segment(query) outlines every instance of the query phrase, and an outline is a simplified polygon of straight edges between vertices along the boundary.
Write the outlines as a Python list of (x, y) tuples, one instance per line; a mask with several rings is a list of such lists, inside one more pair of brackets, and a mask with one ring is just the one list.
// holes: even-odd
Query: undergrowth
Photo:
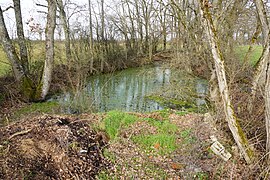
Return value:
[(59, 103), (51, 101), (47, 102), (37, 103), (33, 103), (22, 108), (18, 110), (14, 113), (14, 119), (19, 118), (27, 115), (39, 113), (39, 114), (44, 113), (52, 114), (55, 113), (59, 112), (60, 108), (60, 107)]
[[(154, 163), (154, 159), (160, 157), (169, 157), (173, 156), (173, 153), (183, 146), (188, 147), (195, 143), (196, 139), (192, 134), (192, 129), (181, 129), (175, 124), (171, 122), (169, 117), (173, 112), (167, 109), (160, 111), (156, 111), (151, 114), (139, 115), (138, 116), (118, 111), (112, 111), (107, 113), (106, 116), (96, 129), (105, 131), (110, 138), (111, 146), (121, 144), (126, 148), (119, 150), (110, 150), (110, 148), (104, 150), (103, 155), (115, 165), (115, 172), (109, 172), (103, 171), (96, 177), (99, 179), (117, 179), (123, 175), (123, 169), (144, 173), (148, 177), (152, 177), (164, 179), (168, 176), (168, 172), (163, 171), (161, 165)], [(128, 156), (123, 159), (122, 154), (128, 153), (134, 154), (133, 149), (137, 149), (135, 154), (131, 157)], [(198, 173), (196, 177), (198, 179), (204, 179), (206, 175)], [(134, 175), (125, 174), (125, 177), (130, 177), (131, 179), (138, 176)], [(179, 139), (183, 140), (179, 145)], [(185, 115), (185, 112), (178, 113)], [(132, 147), (132, 149), (128, 148)]]
[(177, 149), (176, 141), (176, 137), (175, 135), (163, 134), (145, 135), (143, 133), (142, 135), (138, 135), (133, 137), (132, 140), (142, 146), (142, 148), (149, 151), (157, 149), (155, 150), (159, 151), (157, 152), (163, 155), (168, 154), (172, 152)]
[(132, 115), (118, 111), (110, 111), (112, 112), (108, 112), (106, 117), (104, 121), (105, 130), (109, 136), (111, 140), (115, 139), (118, 135), (121, 129), (128, 126), (129, 125), (137, 121), (137, 117)]
[[(140, 119), (136, 116), (121, 112), (117, 111), (112, 111), (107, 113), (107, 115), (103, 123), (100, 124), (101, 129), (105, 129), (106, 133), (107, 133), (111, 140), (115, 140), (119, 135), (120, 131), (128, 127), (135, 122), (142, 121), (146, 122), (157, 129), (157, 134), (143, 134), (135, 135), (130, 139), (133, 141), (144, 149), (150, 150), (154, 148), (159, 151), (157, 153), (165, 154), (173, 152), (177, 148), (176, 141), (176, 133), (178, 129), (177, 126), (171, 123), (167, 120), (162, 121), (150, 118), (146, 118)], [(163, 111), (163, 116), (166, 117), (169, 115)]]

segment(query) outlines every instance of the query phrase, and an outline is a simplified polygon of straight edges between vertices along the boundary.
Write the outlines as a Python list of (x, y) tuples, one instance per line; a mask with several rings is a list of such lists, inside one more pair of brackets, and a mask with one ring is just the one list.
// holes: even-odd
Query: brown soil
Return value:
[(95, 179), (95, 177), (101, 170), (110, 168), (110, 163), (102, 155), (103, 148), (107, 145), (107, 142), (102, 134), (95, 132), (89, 125), (89, 123), (97, 118), (96, 116), (88, 116), (88, 119), (84, 119), (84, 120), (66, 116), (54, 116), (44, 115), (30, 119), (26, 119), (0, 129), (0, 179)]
[[(237, 151), (233, 142), (213, 125), (213, 119), (209, 116), (197, 114), (189, 114), (182, 116), (172, 113), (169, 117), (170, 122), (178, 127), (177, 133), (177, 150), (169, 154), (163, 155), (159, 154), (160, 144), (154, 144), (151, 151), (144, 149), (131, 140), (133, 136), (145, 134), (157, 134), (157, 128), (146, 121), (139, 121), (127, 127), (122, 129), (117, 140), (110, 141), (104, 132), (97, 132), (91, 128), (91, 125), (100, 123), (105, 115), (84, 114), (76, 117), (70, 116), (43, 115), (32, 118), (28, 118), (4, 127), (0, 128), (0, 179), (95, 179), (99, 178), (132, 179), (241, 179), (256, 179), (254, 175), (259, 174), (255, 166), (249, 167), (245, 163)], [(232, 158), (226, 162), (211, 152), (210, 147), (212, 143), (210, 139), (210, 135), (215, 135), (220, 142), (233, 154)], [(157, 113), (148, 114), (130, 113), (140, 118), (151, 118), (161, 122), (165, 119)], [(191, 132), (187, 138), (181, 134), (185, 131)]]

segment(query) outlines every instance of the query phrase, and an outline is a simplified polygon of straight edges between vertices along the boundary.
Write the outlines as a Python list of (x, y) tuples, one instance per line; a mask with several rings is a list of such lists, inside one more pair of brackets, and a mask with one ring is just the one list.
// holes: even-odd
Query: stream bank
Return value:
[[(232, 141), (213, 126), (213, 120), (206, 115), (180, 112), (169, 110), (151, 113), (125, 113), (118, 111), (114, 111), (104, 114), (83, 114), (75, 116), (59, 115), (45, 115), (22, 119), (20, 122), (13, 123), (3, 128), (0, 128), (0, 179), (45, 179), (65, 179), (69, 178), (82, 179), (171, 179), (196, 179), (200, 180), (213, 179), (254, 179), (256, 171), (247, 166), (241, 158)], [(215, 135), (219, 140), (234, 156), (226, 162), (216, 156), (210, 149), (211, 142), (210, 135)]]

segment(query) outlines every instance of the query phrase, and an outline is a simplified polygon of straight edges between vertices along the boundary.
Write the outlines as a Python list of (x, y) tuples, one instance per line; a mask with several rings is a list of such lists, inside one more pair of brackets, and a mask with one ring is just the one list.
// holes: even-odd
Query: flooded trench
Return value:
[[(207, 92), (207, 82), (193, 77), (189, 77), (185, 74), (167, 67), (155, 66), (144, 67), (134, 68), (108, 74), (103, 74), (90, 77), (87, 81), (86, 86), (80, 93), (81, 99), (79, 103), (84, 103), (88, 106), (91, 106), (93, 112), (106, 112), (112, 110), (118, 110), (130, 112), (130, 111), (141, 112), (146, 112), (163, 109), (165, 107), (154, 100), (150, 100), (145, 97), (155, 95), (162, 96), (164, 95), (176, 98), (182, 97), (190, 98), (188, 94), (196, 94), (201, 97), (196, 99), (196, 103), (198, 106), (205, 103), (204, 99), (202, 98)], [(59, 99), (63, 103), (69, 103), (74, 100), (73, 96), (69, 93), (67, 93)], [(71, 113), (77, 112), (76, 108), (70, 106), (68, 110)]]

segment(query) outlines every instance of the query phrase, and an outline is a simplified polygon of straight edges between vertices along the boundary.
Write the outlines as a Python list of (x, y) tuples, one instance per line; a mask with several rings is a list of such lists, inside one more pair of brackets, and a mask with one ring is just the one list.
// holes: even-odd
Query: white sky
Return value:
[[(31, 17), (33, 17), (36, 22), (41, 24), (42, 27), (45, 27), (45, 15), (37, 12), (39, 10), (43, 11), (47, 11), (47, 9), (42, 7), (38, 7), (37, 8), (36, 3), (47, 5), (47, 4), (46, 0), (21, 0), (21, 7), (22, 15), (24, 26), (25, 31), (27, 31), (28, 28), (25, 23)], [(4, 16), (7, 28), (11, 37), (12, 38), (16, 36), (15, 33), (16, 33), (15, 28), (16, 30), (15, 21), (14, 9), (9, 9), (8, 11), (4, 12)], [(11, 0), (0, 0), (0, 5), (3, 11), (4, 10), (9, 6), (13, 6), (13, 1)], [(73, 0), (71, 1), (79, 5), (83, 5), (87, 4), (87, 8), (88, 6), (88, 0)]]

